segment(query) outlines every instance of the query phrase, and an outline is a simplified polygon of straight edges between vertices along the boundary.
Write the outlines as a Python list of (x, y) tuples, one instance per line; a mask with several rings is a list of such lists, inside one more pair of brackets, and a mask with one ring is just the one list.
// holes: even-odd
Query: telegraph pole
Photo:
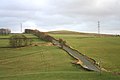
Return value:
[(21, 34), (22, 32), (22, 22), (20, 25), (21, 29)]
[(98, 34), (100, 34), (100, 21), (98, 21)]

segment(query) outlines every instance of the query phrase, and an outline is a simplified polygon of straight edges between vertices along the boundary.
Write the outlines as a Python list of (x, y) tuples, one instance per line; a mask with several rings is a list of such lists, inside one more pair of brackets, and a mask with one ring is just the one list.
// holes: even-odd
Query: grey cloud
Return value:
[(8, 27), (12, 29), (14, 31), (19, 31), (20, 22), (21, 23), (23, 23), (25, 27), (27, 26), (31, 28), (33, 28), (30, 26), (36, 26), (36, 28), (43, 30), (45, 29), (46, 31), (49, 30), (65, 29), (78, 31), (95, 32), (97, 31), (97, 21), (100, 20), (101, 22), (101, 30), (108, 32), (112, 30), (114, 30), (114, 34), (116, 29), (116, 33), (120, 33), (120, 9), (119, 11), (120, 4), (120, 0), (0, 0), (0, 27)]
[[(119, 9), (120, 5), (120, 1), (118, 0), (67, 0), (65, 1), (61, 0), (57, 0), (55, 3), (55, 0), (53, 1), (54, 5), (56, 4), (58, 12), (65, 14), (65, 13), (68, 14), (74, 14), (72, 15), (76, 14), (81, 15), (79, 14), (84, 15), (90, 15), (95, 16), (93, 15), (97, 16), (95, 15), (102, 15), (100, 16), (106, 15), (110, 15), (115, 14), (120, 15), (119, 13), (120, 13)], [(57, 1), (57, 5), (56, 3)], [(63, 2), (65, 3), (62, 3)]]
[(1, 3), (0, 8), (0, 9), (9, 10), (17, 10), (15, 11), (20, 10), (34, 10), (32, 11), (37, 10), (41, 10), (44, 6), (42, 5), (46, 3), (44, 2), (47, 0), (0, 0), (0, 5)]

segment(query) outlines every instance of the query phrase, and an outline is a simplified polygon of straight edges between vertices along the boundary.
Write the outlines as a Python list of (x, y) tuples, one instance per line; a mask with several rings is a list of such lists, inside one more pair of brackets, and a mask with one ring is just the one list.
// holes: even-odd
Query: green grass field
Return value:
[(53, 36), (57, 38), (57, 39), (61, 38), (65, 40), (66, 42), (67, 40), (67, 44), (74, 48), (78, 50), (82, 53), (94, 59), (98, 62), (100, 62), (101, 66), (107, 70), (109, 71), (116, 72), (120, 72), (120, 57), (119, 59), (120, 55), (120, 37), (103, 37), (86, 35), (84, 36), (83, 34), (82, 36), (78, 34), (79, 35), (74, 34), (70, 35), (72, 34), (50, 34)]
[[(41, 40), (39, 39), (35, 36), (31, 34), (24, 34), (25, 36), (29, 38), (33, 38), (33, 44), (40, 44), (36, 46), (30, 46), (19, 48), (7, 48), (8, 45), (9, 47), (9, 40), (5, 39), (6, 40), (0, 39), (0, 80), (116, 80), (120, 79), (120, 76), (112, 73), (101, 72), (103, 73), (101, 74), (97, 72), (91, 72), (83, 70), (80, 66), (72, 64), (70, 63), (74, 61), (74, 59), (73, 58), (69, 56), (66, 52), (52, 45), (46, 45), (50, 43)], [(115, 61), (112, 57), (112, 62), (114, 62), (114, 64), (112, 63), (113, 65), (110, 64), (111, 56), (113, 56), (113, 54), (112, 53), (108, 53), (111, 54), (107, 57), (104, 56), (99, 53), (101, 53), (102, 47), (100, 47), (101, 50), (98, 49), (94, 54), (91, 52), (94, 51), (94, 48), (96, 49), (95, 44), (90, 44), (92, 40), (93, 42), (95, 41), (100, 38), (88, 38), (85, 36), (86, 38), (83, 38), (78, 35), (75, 37), (74, 33), (73, 35), (60, 35), (62, 34), (54, 35), (56, 34), (52, 35), (55, 36), (57, 38), (63, 38), (68, 41), (68, 44), (89, 56), (97, 60), (100, 60), (96, 58), (99, 58), (105, 61), (105, 63), (104, 64), (102, 60), (102, 66), (112, 71), (120, 72), (119, 71), (119, 63), (118, 64), (115, 62), (119, 62), (119, 60), (120, 60), (117, 55), (116, 56), (114, 55), (115, 59)], [(114, 46), (113, 47), (118, 50), (119, 46), (116, 46), (120, 43), (118, 42), (117, 44), (116, 39), (111, 42), (113, 42)], [(85, 42), (82, 43), (81, 40), (86, 41), (83, 39), (86, 39), (87, 42), (89, 42), (89, 45), (85, 44)], [(9, 38), (9, 36), (0, 36), (0, 38), (7, 37), (5, 38)], [(117, 52), (116, 50), (115, 50), (113, 51), (115, 55)], [(105, 48), (108, 52), (109, 52), (109, 48)], [(109, 44), (104, 45), (109, 47), (110, 47)], [(104, 54), (104, 55), (108, 55), (105, 51)], [(106, 40), (111, 40), (107, 38), (106, 38)], [(97, 47), (100, 44), (97, 45), (97, 42), (96, 43)], [(104, 39), (102, 39), (103, 41), (104, 43)], [(116, 43), (115, 45), (114, 43), (115, 41)], [(78, 45), (78, 43), (80, 44), (82, 45)], [(89, 48), (91, 47), (95, 47), (93, 48)], [(75, 41), (75, 42), (73, 41), (74, 39)], [(115, 66), (115, 70), (114, 68)]]

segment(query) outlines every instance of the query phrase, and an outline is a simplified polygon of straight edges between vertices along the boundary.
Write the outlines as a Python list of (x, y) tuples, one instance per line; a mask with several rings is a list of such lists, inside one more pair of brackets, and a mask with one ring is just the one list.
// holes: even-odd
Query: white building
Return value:
[(1, 28), (0, 30), (0, 34), (5, 35), (3, 34), (7, 35), (5, 34), (10, 34), (12, 32), (10, 31), (12, 30), (8, 29)]

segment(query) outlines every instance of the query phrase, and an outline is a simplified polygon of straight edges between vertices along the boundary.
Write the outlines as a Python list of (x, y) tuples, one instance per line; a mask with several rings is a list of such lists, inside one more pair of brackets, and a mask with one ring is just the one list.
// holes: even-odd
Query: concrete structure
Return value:
[(52, 42), (53, 44), (59, 47), (64, 50), (70, 55), (77, 60), (78, 60), (77, 64), (81, 65), (84, 69), (91, 71), (94, 71), (101, 72), (101, 68), (100, 65), (98, 65), (96, 61), (94, 59), (90, 58), (85, 55), (81, 53), (77, 50), (72, 48), (68, 45), (64, 44), (67, 43), (63, 40), (62, 39), (58, 40), (51, 36), (43, 32), (37, 31), (39, 30), (34, 30), (26, 29), (26, 31), (24, 32), (28, 33), (26, 32), (31, 33), (37, 36), (41, 39), (43, 39), (43, 40)]
[(0, 30), (0, 34), (4, 35), (9, 34), (12, 32), (10, 31), (12, 30), (8, 29), (1, 28)]

